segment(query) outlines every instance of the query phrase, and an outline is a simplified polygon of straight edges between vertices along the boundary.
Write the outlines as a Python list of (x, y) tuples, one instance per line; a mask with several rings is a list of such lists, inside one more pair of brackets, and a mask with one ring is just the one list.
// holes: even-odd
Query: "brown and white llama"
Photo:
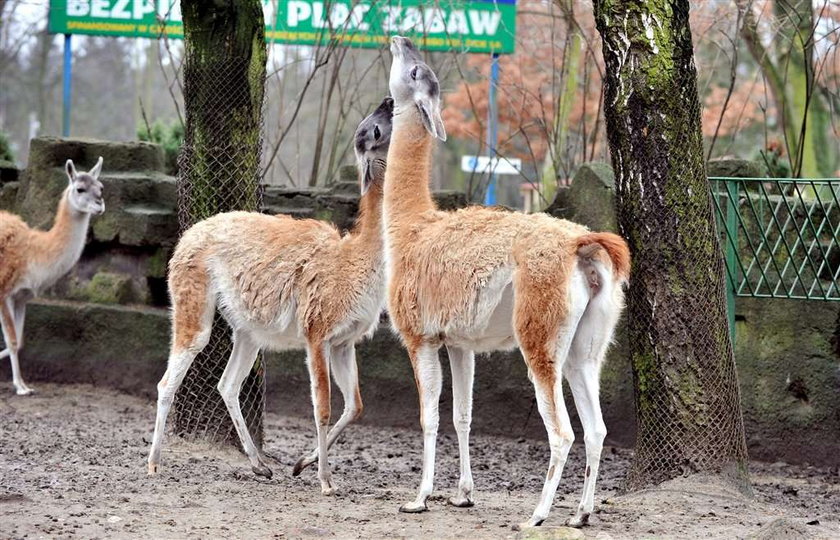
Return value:
[[(223, 213), (198, 223), (183, 234), (169, 265), (169, 286), (172, 304), (172, 343), (167, 369), (160, 382), (156, 422), (148, 463), (149, 474), (157, 473), (166, 419), (175, 394), (195, 356), (207, 345), (217, 304), (233, 331), (233, 351), (218, 385), (254, 473), (271, 478), (271, 472), (248, 431), (240, 409), (239, 396), (242, 383), (253, 366), (259, 349), (306, 349), (317, 435), (317, 448), (295, 464), (294, 475), (316, 461), (323, 494), (333, 494), (327, 451), (347, 425), (362, 413), (354, 344), (374, 332), (384, 305), (385, 286), (383, 245), (381, 231), (381, 208), (386, 157), (390, 138), (393, 101), (388, 97), (356, 128), (355, 151), (360, 171), (360, 214), (353, 231), (342, 237), (332, 225), (316, 220), (242, 212)], [(341, 417), (327, 434), (330, 417), (330, 370), (346, 404)]]
[(537, 526), (547, 518), (574, 436), (562, 394), (561, 376), (568, 379), (583, 426), (587, 463), (581, 503), (571, 525), (585, 525), (593, 508), (595, 481), (606, 431), (599, 404), (599, 371), (623, 305), (622, 284), (628, 277), (631, 262), (625, 241), (613, 233), (593, 233), (580, 225), (543, 214), (530, 215), (475, 206), (451, 212), (437, 211), (430, 194), (429, 177), (434, 137), (445, 140), (445, 129), (440, 116), (440, 91), (437, 79), (409, 39), (394, 36), (390, 45), (393, 58), (389, 83), (395, 106), (384, 193), (384, 223), (388, 284), (388, 311), (408, 351), (417, 383), (424, 440), (422, 478), (417, 499), (400, 507), (402, 512), (423, 512), (433, 488), (435, 445), (439, 422), (438, 402), (442, 384), (438, 348), (446, 345), (452, 372), (453, 394), (453, 419), (459, 444), (460, 479), (456, 495), (448, 501), (458, 507), (473, 506), (473, 481), (470, 466), (469, 445), (475, 353), (521, 347), (550, 443), (550, 461), (544, 487), (532, 517), (521, 526)]
[(101, 156), (95, 166), (88, 172), (77, 173), (72, 160), (67, 160), (65, 167), (69, 182), (60, 200), (53, 226), (48, 232), (30, 228), (17, 216), (0, 210), (0, 321), (6, 348), (0, 352), (0, 359), (10, 357), (14, 387), (18, 395), (28, 395), (34, 391), (23, 382), (19, 364), (19, 352), (23, 345), (25, 311), (27, 302), (52, 285), (75, 265), (81, 255), (86, 241), (90, 215), (103, 213), (105, 208), (102, 196), (103, 186), (98, 179), (103, 162)]

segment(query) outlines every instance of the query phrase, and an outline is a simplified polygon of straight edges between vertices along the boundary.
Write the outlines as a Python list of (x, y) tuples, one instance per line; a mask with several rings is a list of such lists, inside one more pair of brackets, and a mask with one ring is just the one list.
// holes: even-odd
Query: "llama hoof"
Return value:
[(513, 525), (512, 530), (516, 531), (520, 531), (534, 527), (538, 527), (542, 524), (544, 520), (540, 519), (541, 520), (534, 520), (533, 518), (528, 521)]
[(148, 466), (148, 475), (151, 476), (156, 475), (159, 471), (159, 464), (157, 463), (149, 463)]
[(273, 475), (272, 471), (266, 466), (262, 464), (258, 466), (252, 466), (253, 473), (259, 476), (262, 476), (268, 479), (271, 479)]
[(296, 464), (295, 464), (292, 472), (292, 476), (295, 477), (299, 475), (302, 471), (315, 461), (309, 461), (305, 455), (304, 457), (300, 458)]
[(335, 495), (336, 491), (334, 487), (330, 486), (326, 487), (322, 487), (321, 492), (323, 496), (331, 496)]
[(577, 528), (581, 528), (588, 525), (589, 521), (590, 513), (586, 512), (581, 514), (576, 515), (568, 520), (566, 524), (570, 527)]
[(447, 499), (448, 504), (455, 507), (462, 508), (474, 507), (474, 503), (470, 498), (466, 497), (462, 497), (458, 496), (459, 497), (451, 497)]
[(23, 386), (25, 387), (16, 388), (16, 395), (21, 396), (31, 395), (34, 394), (34, 390), (28, 387)]
[(425, 503), (410, 502), (403, 505), (399, 508), (399, 512), (404, 513), (422, 513), (427, 511), (428, 509)]

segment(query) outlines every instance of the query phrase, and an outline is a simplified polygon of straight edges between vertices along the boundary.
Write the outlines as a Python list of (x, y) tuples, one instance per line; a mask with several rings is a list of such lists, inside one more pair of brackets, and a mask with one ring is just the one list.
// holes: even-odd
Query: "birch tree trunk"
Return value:
[(619, 226), (634, 256), (628, 300), (628, 324), (639, 430), (636, 451), (627, 486), (634, 489), (693, 472), (727, 472), (747, 487), (745, 438), (733, 352), (727, 327), (723, 261), (716, 233), (704, 163), (696, 73), (688, 15), (688, 0), (595, 0), (595, 15), (606, 65), (605, 116), (612, 163), (615, 170)]

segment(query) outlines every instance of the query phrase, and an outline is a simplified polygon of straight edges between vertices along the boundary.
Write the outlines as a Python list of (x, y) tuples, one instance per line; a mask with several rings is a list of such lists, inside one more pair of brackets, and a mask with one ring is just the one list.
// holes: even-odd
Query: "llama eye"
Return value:
[(412, 80), (416, 80), (418, 68), (419, 67), (415, 66), (410, 73)]
[(374, 128), (374, 136), (375, 140), (379, 140), (380, 136), (381, 138), (381, 133), (379, 128), (380, 127), (376, 126)]
[(87, 191), (83, 188), (77, 188), (76, 191), (81, 194), (81, 193), (85, 193)]

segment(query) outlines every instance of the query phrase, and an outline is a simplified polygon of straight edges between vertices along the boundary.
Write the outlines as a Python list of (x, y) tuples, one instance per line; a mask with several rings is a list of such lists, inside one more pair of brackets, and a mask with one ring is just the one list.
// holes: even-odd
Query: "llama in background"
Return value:
[(0, 352), (0, 359), (10, 356), (14, 388), (18, 395), (27, 395), (33, 392), (23, 381), (19, 364), (19, 352), (23, 345), (24, 325), (26, 303), (52, 285), (78, 262), (86, 241), (91, 214), (100, 215), (106, 210), (102, 197), (103, 186), (98, 179), (104, 161), (101, 156), (95, 166), (88, 172), (77, 173), (72, 160), (67, 160), (65, 167), (69, 183), (60, 200), (53, 226), (48, 232), (29, 228), (18, 216), (0, 211), (0, 321), (6, 348)]
[(622, 284), (627, 280), (631, 263), (625, 241), (613, 233), (593, 233), (580, 225), (543, 214), (525, 214), (475, 206), (449, 213), (437, 210), (430, 193), (429, 180), (434, 136), (444, 141), (447, 136), (440, 115), (440, 90), (437, 78), (409, 39), (394, 36), (391, 43), (392, 61), (389, 84), (394, 101), (394, 122), (385, 181), (384, 205), (389, 315), (409, 352), (419, 393), (424, 441), (422, 479), (417, 499), (400, 507), (402, 512), (423, 512), (433, 488), (435, 446), (439, 422), (438, 403), (442, 384), (438, 349), (445, 344), (449, 354), (453, 387), (453, 419), (459, 443), (460, 479), (456, 494), (448, 502), (457, 507), (473, 506), (469, 445), (475, 353), (520, 347), (536, 392), (537, 403), (548, 434), (551, 456), (544, 487), (534, 514), (523, 526), (539, 526), (547, 517), (574, 437), (562, 393), (562, 375), (568, 379), (584, 429), (587, 461), (582, 500), (571, 525), (585, 525), (593, 508), (595, 480), (606, 430), (599, 405), (599, 373), (623, 305)]
[[(357, 128), (354, 141), (359, 170), (361, 197), (359, 218), (353, 231), (342, 237), (332, 225), (317, 220), (239, 212), (221, 214), (202, 221), (185, 232), (170, 262), (169, 286), (172, 303), (172, 345), (167, 369), (158, 386), (158, 410), (148, 464), (149, 475), (157, 473), (165, 424), (175, 394), (195, 356), (207, 345), (217, 304), (232, 329), (234, 346), (229, 361), (218, 386), (255, 473), (271, 478), (272, 473), (252, 439), (240, 410), (239, 391), (261, 348), (280, 349), (306, 348), (318, 442), (317, 448), (296, 463), (294, 475), (317, 460), (322, 491), (326, 496), (334, 492), (326, 453), (347, 425), (362, 413), (354, 344), (374, 332), (384, 305), (385, 286), (381, 215), (383, 184), (394, 102), (388, 97)], [(346, 402), (343, 414), (330, 432), (330, 370)]]

